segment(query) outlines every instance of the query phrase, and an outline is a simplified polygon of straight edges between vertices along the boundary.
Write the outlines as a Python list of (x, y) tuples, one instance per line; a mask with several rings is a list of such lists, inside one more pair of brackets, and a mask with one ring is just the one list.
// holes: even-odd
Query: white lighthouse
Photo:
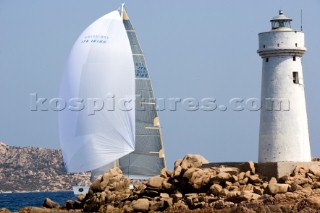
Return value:
[(261, 94), (262, 108), (260, 114), (259, 154), (259, 163), (270, 162), (290, 161), (299, 162), (306, 162), (311, 161), (311, 156), (305, 98), (302, 65), (302, 57), (306, 50), (304, 46), (304, 32), (293, 30), (290, 25), (292, 20), (283, 14), (283, 11), (280, 10), (278, 15), (271, 20), (272, 27), (271, 31), (265, 32), (259, 34), (259, 48), (257, 52), (263, 58), (262, 73), (262, 87)]

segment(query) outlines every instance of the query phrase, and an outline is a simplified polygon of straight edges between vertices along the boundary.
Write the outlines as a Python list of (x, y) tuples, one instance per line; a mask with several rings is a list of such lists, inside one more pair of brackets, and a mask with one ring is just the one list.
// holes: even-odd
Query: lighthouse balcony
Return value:
[(304, 53), (305, 53), (307, 49), (305, 48), (294, 49), (292, 48), (270, 48), (266, 49), (261, 49), (257, 50), (257, 52), (262, 58), (276, 56), (293, 56), (302, 57)]

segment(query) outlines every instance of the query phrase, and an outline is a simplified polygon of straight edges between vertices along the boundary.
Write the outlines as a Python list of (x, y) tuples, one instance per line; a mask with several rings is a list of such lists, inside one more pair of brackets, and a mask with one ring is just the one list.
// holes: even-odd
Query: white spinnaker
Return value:
[[(114, 11), (97, 20), (92, 24), (83, 32), (74, 45), (69, 57), (64, 73), (60, 89), (60, 97), (67, 102), (67, 107), (59, 113), (60, 142), (62, 147), (64, 161), (68, 172), (79, 172), (93, 170), (104, 166), (111, 163), (134, 150), (135, 144), (135, 107), (134, 103), (135, 91), (135, 70), (129, 41), (122, 20), (118, 11)], [(82, 104), (80, 100), (85, 100)], [(102, 108), (102, 101), (104, 105)]]

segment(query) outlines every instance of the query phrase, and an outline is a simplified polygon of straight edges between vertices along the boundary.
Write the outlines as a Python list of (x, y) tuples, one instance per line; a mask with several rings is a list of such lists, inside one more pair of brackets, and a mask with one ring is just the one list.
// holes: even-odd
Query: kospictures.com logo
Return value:
[(62, 98), (50, 98), (38, 97), (37, 93), (30, 93), (30, 111), (61, 111), (65, 110), (76, 111), (81, 111), (85, 110), (89, 116), (94, 115), (102, 110), (113, 111), (119, 110), (122, 111), (130, 111), (134, 109), (140, 111), (152, 110), (157, 111), (176, 111), (181, 110), (193, 112), (196, 111), (205, 111), (209, 112), (216, 111), (228, 111), (226, 110), (242, 112), (243, 111), (257, 111), (261, 110), (274, 111), (290, 111), (290, 100), (283, 98), (267, 98), (262, 101), (257, 98), (232, 98), (225, 104), (220, 104), (215, 98), (207, 97), (199, 99), (190, 97), (184, 98), (177, 97), (165, 98), (157, 98), (147, 99), (139, 95), (133, 98), (118, 98), (112, 94), (108, 94), (103, 98), (94, 97), (86, 98), (80, 98), (78, 97), (70, 98), (66, 100)]

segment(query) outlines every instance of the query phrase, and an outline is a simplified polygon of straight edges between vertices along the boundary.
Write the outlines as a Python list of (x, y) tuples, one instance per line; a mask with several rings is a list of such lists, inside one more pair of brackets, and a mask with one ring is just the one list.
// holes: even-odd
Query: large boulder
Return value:
[(90, 187), (90, 191), (88, 191), (93, 193), (97, 192), (101, 192), (106, 190), (109, 191), (122, 191), (128, 189), (130, 184), (130, 180), (124, 176), (121, 170), (117, 167), (116, 167), (112, 169), (100, 176), (94, 181)]
[(313, 174), (318, 177), (320, 177), (320, 166), (318, 165), (311, 165), (309, 169), (312, 173)]
[(140, 199), (139, 199), (132, 203), (132, 209), (133, 207), (134, 211), (139, 212), (147, 212), (149, 211), (149, 207), (150, 203), (148, 199), (142, 198)]
[(203, 164), (207, 164), (210, 162), (202, 156), (197, 154), (187, 154), (182, 160), (180, 164), (181, 168), (185, 170), (188, 170), (186, 169), (194, 167), (196, 168), (202, 166)]
[(268, 184), (266, 189), (266, 193), (269, 194), (274, 195), (280, 193), (284, 193), (288, 192), (289, 184)]
[(152, 177), (148, 180), (147, 185), (149, 187), (153, 189), (160, 190), (162, 187), (162, 183), (163, 183), (165, 179), (164, 178), (159, 176), (154, 176), (156, 177)]
[(214, 195), (219, 195), (221, 192), (223, 188), (221, 185), (217, 184), (213, 184), (210, 188), (210, 192)]

